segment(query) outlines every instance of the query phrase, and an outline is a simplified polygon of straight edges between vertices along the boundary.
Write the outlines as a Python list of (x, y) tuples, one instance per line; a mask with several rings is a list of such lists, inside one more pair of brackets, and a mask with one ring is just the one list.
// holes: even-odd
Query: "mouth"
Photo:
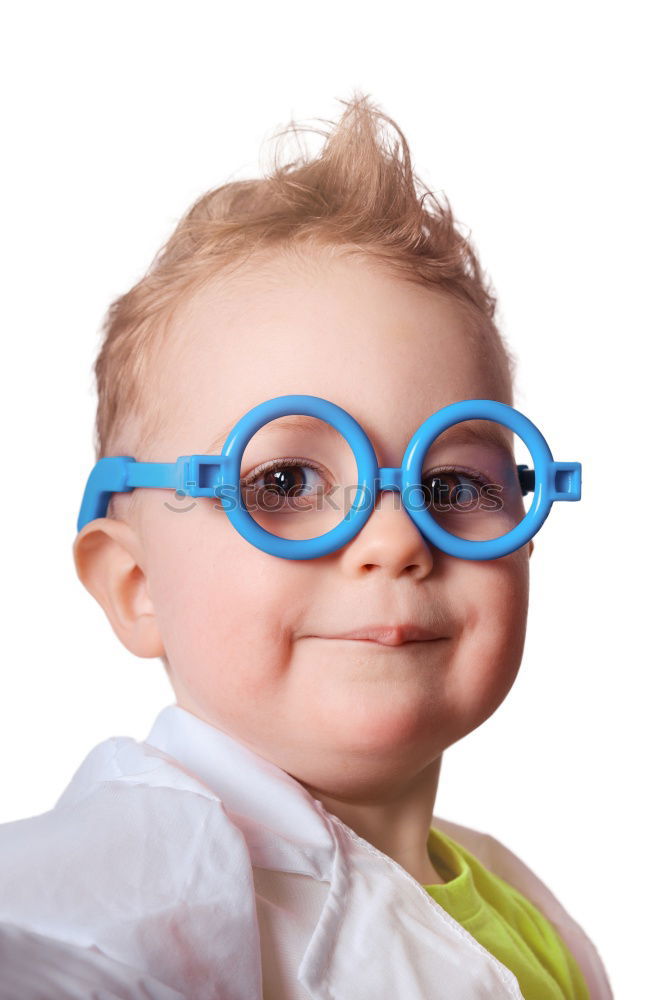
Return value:
[(414, 646), (422, 645), (427, 646), (433, 643), (445, 641), (447, 637), (437, 634), (429, 629), (414, 625), (399, 625), (371, 626), (335, 635), (320, 635), (312, 637), (333, 640), (361, 642), (367, 644), (392, 647), (405, 645)]

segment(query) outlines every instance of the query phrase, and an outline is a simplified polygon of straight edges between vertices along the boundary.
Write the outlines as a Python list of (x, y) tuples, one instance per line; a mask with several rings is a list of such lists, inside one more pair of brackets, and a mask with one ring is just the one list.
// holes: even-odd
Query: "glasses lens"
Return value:
[(353, 452), (347, 440), (327, 421), (306, 415), (286, 415), (268, 422), (258, 429), (246, 445), (241, 461), (240, 474), (241, 495), (249, 514), (258, 525), (277, 537), (292, 540), (307, 540), (326, 534), (341, 522), (353, 503), (356, 494), (357, 470)]
[(524, 464), (531, 470), (534, 464), (524, 441), (503, 424), (491, 420), (475, 419), (460, 422), (447, 429), (431, 444), (422, 466), (422, 482), (426, 509), (443, 529), (463, 539), (475, 541), (487, 541), (501, 537), (514, 528), (525, 516), (531, 505), (533, 494), (529, 493), (523, 498), (517, 465)]

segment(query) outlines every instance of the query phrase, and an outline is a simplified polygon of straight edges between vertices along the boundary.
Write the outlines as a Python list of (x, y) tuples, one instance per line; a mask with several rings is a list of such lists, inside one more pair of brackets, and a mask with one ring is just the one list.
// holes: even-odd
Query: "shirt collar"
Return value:
[(247, 841), (253, 864), (282, 870), (305, 871), (317, 878), (329, 878), (334, 849), (334, 842), (326, 809), (298, 781), (279, 767), (229, 735), (174, 703), (163, 708), (158, 714), (144, 742), (171, 756), (220, 798), (225, 810), (243, 831)]
[(434, 857), (433, 864), (437, 870), (440, 861), (445, 868), (453, 872), (453, 877), (444, 883), (428, 884), (423, 887), (437, 902), (455, 916), (459, 923), (469, 922), (483, 906), (483, 901), (475, 885), (470, 865), (465, 851), (441, 830), (432, 826), (429, 833), (428, 844), (429, 850)]

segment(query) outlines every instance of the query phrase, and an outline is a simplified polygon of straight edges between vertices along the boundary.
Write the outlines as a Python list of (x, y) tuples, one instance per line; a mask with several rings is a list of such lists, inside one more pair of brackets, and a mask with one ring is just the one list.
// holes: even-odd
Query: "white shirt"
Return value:
[[(461, 926), (405, 870), (332, 815), (290, 775), (224, 733), (174, 704), (160, 711), (145, 741), (115, 736), (92, 748), (52, 810), (0, 826), (0, 1000), (123, 998), (151, 1000), (367, 1000), (391, 997), (410, 1000), (521, 1000), (516, 977)], [(592, 943), (533, 873), (493, 837), (435, 818), (432, 822), (470, 850), (487, 866), (527, 895), (551, 921), (579, 961), (593, 1000), (613, 1000), (603, 966)]]

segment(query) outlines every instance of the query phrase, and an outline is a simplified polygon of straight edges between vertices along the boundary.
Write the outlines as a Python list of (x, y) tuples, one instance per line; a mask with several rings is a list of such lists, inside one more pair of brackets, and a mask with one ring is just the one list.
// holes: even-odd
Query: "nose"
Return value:
[(366, 573), (372, 570), (381, 569), (395, 577), (405, 574), (418, 578), (426, 576), (432, 570), (433, 560), (430, 545), (403, 506), (401, 494), (402, 469), (398, 468), (380, 468), (375, 508), (361, 530), (343, 550), (342, 555), (343, 568), (354, 574)]

